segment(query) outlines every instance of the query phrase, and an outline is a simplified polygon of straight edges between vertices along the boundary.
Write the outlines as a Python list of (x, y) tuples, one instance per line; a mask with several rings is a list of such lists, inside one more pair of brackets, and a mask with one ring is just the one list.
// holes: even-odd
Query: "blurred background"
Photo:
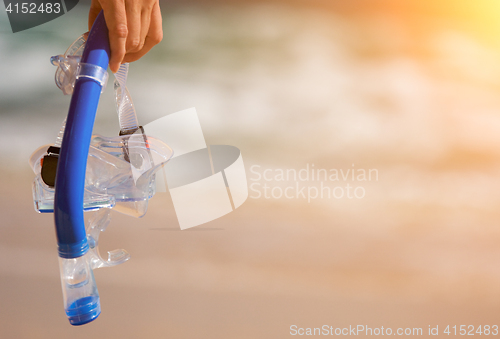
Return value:
[[(65, 16), (29, 30), (13, 34), (3, 9), (0, 15), (0, 338), (279, 338), (290, 336), (290, 326), (306, 327), (364, 325), (375, 327), (421, 327), (426, 337), (429, 324), (442, 332), (446, 325), (498, 325), (500, 310), (500, 210), (500, 38), (500, 3), (495, 0), (372, 0), (197, 1), (162, 1), (164, 40), (145, 57), (131, 66), (128, 85), (142, 124), (189, 107), (196, 107), (208, 144), (229, 144), (241, 149), (249, 181), (255, 178), (249, 167), (300, 170), (308, 165), (328, 169), (378, 169), (378, 179), (361, 183), (367, 193), (363, 199), (252, 199), (227, 216), (181, 232), (168, 194), (155, 196), (145, 217), (139, 220), (114, 213), (111, 225), (101, 237), (101, 252), (125, 247), (133, 257), (124, 265), (94, 272), (101, 297), (102, 314), (95, 322), (76, 329), (69, 325), (63, 309), (52, 215), (39, 215), (33, 209), (31, 186), (34, 176), (28, 165), (29, 155), (41, 145), (53, 143), (70, 102), (54, 84), (50, 55), (61, 54), (87, 27), (88, 2), (82, 1)], [(98, 109), (95, 132), (112, 137), (119, 131), (110, 85)]]

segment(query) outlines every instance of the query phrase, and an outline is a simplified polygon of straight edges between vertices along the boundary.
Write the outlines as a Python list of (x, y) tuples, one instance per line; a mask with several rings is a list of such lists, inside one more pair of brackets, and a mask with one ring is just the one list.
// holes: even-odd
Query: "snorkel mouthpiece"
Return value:
[(59, 257), (59, 263), (65, 311), (71, 325), (82, 325), (92, 321), (100, 315), (101, 310), (99, 296), (92, 269), (89, 264), (88, 251), (87, 254), (76, 258), (68, 259)]
[[(102, 87), (100, 79), (80, 73), (75, 82), (58, 162), (56, 178), (54, 204), (54, 211), (64, 303), (66, 313), (72, 325), (80, 325), (90, 322), (100, 315), (100, 301), (89, 258), (89, 247), (86, 234), (83, 211), (85, 176), (90, 144), (94, 122)], [(110, 50), (109, 46), (108, 31), (102, 10), (96, 19), (90, 32), (80, 62), (96, 66), (105, 71), (108, 67)]]

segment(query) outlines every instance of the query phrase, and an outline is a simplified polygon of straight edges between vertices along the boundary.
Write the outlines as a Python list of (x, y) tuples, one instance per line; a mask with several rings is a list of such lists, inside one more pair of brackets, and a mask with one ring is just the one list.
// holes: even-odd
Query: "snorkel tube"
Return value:
[(97, 17), (90, 31), (81, 60), (79, 74), (75, 82), (58, 162), (55, 186), (54, 211), (58, 248), (61, 279), (65, 311), (72, 325), (82, 325), (92, 321), (98, 317), (101, 311), (99, 297), (91, 266), (87, 258), (89, 251), (83, 212), (85, 177), (90, 143), (98, 104), (103, 84), (104, 75), (108, 66), (110, 52), (108, 31), (102, 10)]

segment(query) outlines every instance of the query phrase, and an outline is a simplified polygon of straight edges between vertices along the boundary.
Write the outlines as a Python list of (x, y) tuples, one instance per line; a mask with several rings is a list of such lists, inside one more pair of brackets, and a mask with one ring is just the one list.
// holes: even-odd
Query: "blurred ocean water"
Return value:
[[(302, 168), (307, 162), (328, 168), (366, 167), (379, 169), (383, 182), (376, 185), (378, 197), (409, 196), (426, 201), (433, 198), (445, 205), (459, 203), (486, 206), (498, 202), (497, 188), (500, 184), (496, 174), (499, 165), (500, 143), (497, 133), (500, 127), (500, 100), (498, 96), (500, 74), (499, 51), (481, 42), (469, 33), (439, 23), (429, 24), (425, 34), (415, 32), (402, 19), (386, 14), (348, 15), (311, 8), (259, 3), (234, 6), (164, 6), (164, 40), (147, 56), (131, 66), (129, 85), (142, 124), (189, 107), (196, 107), (208, 142), (240, 145), (249, 162), (265, 166)], [(47, 61), (51, 55), (63, 52), (67, 45), (85, 30), (86, 7), (80, 4), (75, 10), (55, 21), (18, 34), (8, 32), (4, 16), (0, 38), (2, 49), (0, 68), (5, 80), (0, 83), (1, 155), (11, 158), (10, 166), (26, 169), (27, 156), (39, 145), (52, 142), (67, 111), (69, 98), (62, 95), (53, 83), (54, 67)], [(108, 88), (101, 101), (94, 132), (109, 135), (117, 134), (117, 121), (112, 98), (112, 89)], [(6, 145), (14, 142), (18, 148), (14, 155)], [(470, 200), (469, 190), (478, 196)]]
[[(300, 10), (282, 5), (257, 4), (244, 6), (176, 7), (164, 11), (165, 40), (142, 60), (132, 65), (129, 86), (143, 124), (187, 107), (197, 106), (205, 132), (217, 140), (225, 134), (245, 139), (255, 148), (256, 144), (266, 145), (257, 152), (275, 160), (277, 156), (288, 162), (302, 154), (302, 161), (329, 161), (333, 156), (337, 159), (376, 162), (439, 164), (451, 157), (474, 156), (482, 158), (498, 154), (500, 147), (496, 134), (499, 125), (497, 92), (500, 67), (497, 61), (498, 52), (481, 44), (466, 34), (437, 26), (425, 36), (415, 36), (404, 23), (390, 17), (352, 17), (305, 8)], [(38, 141), (49, 142), (66, 114), (69, 98), (63, 96), (53, 84), (54, 67), (48, 62), (49, 56), (60, 53), (85, 29), (86, 6), (81, 5), (58, 20), (18, 34), (10, 34), (4, 16), (0, 25), (4, 33), (0, 35), (1, 61), (0, 105), (3, 141), (28, 135)], [(96, 125), (96, 132), (116, 134), (116, 124), (111, 91), (109, 87), (101, 103)], [(31, 128), (26, 119), (34, 121), (45, 128)], [(24, 158), (29, 152), (28, 147), (20, 149)]]

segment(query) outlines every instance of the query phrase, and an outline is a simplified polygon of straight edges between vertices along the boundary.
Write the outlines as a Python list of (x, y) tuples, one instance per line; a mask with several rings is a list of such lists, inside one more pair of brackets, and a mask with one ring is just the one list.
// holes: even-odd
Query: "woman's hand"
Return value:
[(89, 15), (89, 31), (100, 11), (103, 10), (106, 22), (108, 27), (111, 53), (109, 65), (112, 72), (116, 73), (122, 63), (131, 62), (136, 61), (150, 51), (152, 47), (160, 42), (163, 36), (162, 25), (162, 19), (158, 0), (92, 0)]

